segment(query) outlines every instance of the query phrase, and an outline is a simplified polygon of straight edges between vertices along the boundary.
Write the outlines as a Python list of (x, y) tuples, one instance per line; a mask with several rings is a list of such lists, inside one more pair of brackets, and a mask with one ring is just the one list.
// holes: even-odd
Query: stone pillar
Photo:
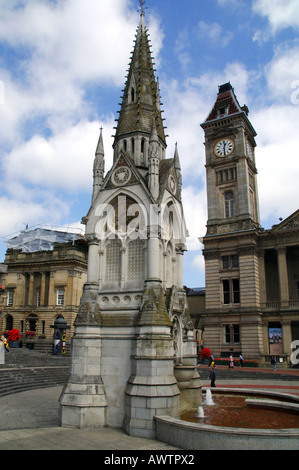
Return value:
[(99, 245), (99, 241), (97, 238), (93, 237), (88, 237), (89, 246), (88, 247), (88, 264), (87, 279), (87, 283), (97, 283), (98, 281), (98, 257)]
[(292, 341), (291, 321), (283, 321), (282, 325), (282, 329), (283, 349), (283, 353), (286, 354), (291, 355), (292, 351), (291, 345)]
[(160, 294), (156, 295), (153, 288), (146, 288), (143, 297), (143, 301), (138, 320), (139, 331), (137, 336), (136, 347), (132, 361), (132, 373), (127, 383), (125, 402), (125, 414), (123, 426), (124, 430), (130, 435), (138, 437), (156, 438), (156, 432), (154, 416), (166, 414), (177, 417), (179, 413), (179, 400), (180, 392), (173, 374), (174, 366), (174, 358), (173, 341), (171, 335), (171, 323), (166, 310), (163, 292), (160, 286)]
[(45, 305), (45, 294), (46, 280), (46, 276), (45, 272), (41, 272), (41, 280), (40, 297), (40, 305), (43, 306)]
[(107, 403), (104, 385), (102, 380), (101, 373), (102, 337), (102, 318), (97, 300), (98, 295), (94, 285), (85, 283), (84, 290), (75, 324), (75, 333), (72, 339), (72, 350), (70, 372), (70, 378), (60, 397), (60, 418), (62, 426), (79, 428), (92, 427), (102, 427), (106, 425), (106, 413)]
[(184, 251), (186, 251), (186, 248), (184, 244), (178, 244), (175, 249), (176, 250), (177, 270), (177, 288), (179, 289), (183, 289), (183, 259)]
[(148, 277), (147, 275), (148, 280), (159, 280), (159, 240), (157, 237), (153, 237), (148, 239)]
[(34, 287), (34, 275), (33, 273), (29, 273), (29, 282), (28, 299), (28, 305), (31, 306), (33, 305), (33, 301)]
[(260, 300), (261, 306), (266, 306), (267, 298), (266, 286), (265, 265), (265, 250), (261, 250), (258, 252), (259, 272), (259, 278), (260, 296)]
[(286, 248), (284, 247), (280, 247), (277, 249), (278, 259), (278, 269), (279, 275), (280, 293), (281, 307), (285, 307), (289, 305), (289, 295), (288, 274), (287, 267), (286, 252)]

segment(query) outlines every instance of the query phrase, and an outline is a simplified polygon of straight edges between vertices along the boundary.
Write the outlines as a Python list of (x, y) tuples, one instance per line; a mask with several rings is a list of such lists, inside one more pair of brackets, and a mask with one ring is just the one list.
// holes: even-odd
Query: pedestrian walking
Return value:
[(233, 357), (234, 356), (230, 355), (229, 360), (229, 368), (233, 368), (234, 366), (234, 362)]
[(210, 372), (210, 377), (209, 377), (211, 381), (211, 385), (210, 386), (214, 388), (216, 387), (215, 383), (216, 379), (216, 375), (214, 367), (211, 367)]
[(238, 366), (244, 367), (243, 366), (243, 360), (244, 360), (242, 356), (242, 354), (240, 354), (239, 357), (239, 362)]
[(276, 371), (276, 367), (277, 363), (276, 358), (277, 357), (273, 356), (271, 362), (273, 366), (273, 371)]
[(211, 353), (210, 359), (209, 366), (210, 367), (214, 361), (214, 355)]

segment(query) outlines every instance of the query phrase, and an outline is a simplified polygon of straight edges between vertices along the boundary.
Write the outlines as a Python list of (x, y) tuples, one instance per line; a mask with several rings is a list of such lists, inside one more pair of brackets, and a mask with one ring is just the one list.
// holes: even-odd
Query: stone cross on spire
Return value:
[(145, 0), (140, 0), (141, 14), (142, 15), (144, 15), (144, 6)]

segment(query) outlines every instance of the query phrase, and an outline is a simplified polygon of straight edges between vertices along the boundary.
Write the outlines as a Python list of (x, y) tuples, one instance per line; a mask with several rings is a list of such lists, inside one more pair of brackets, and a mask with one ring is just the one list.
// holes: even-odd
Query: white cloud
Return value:
[(38, 223), (36, 221), (56, 224), (60, 223), (61, 219), (69, 217), (69, 207), (67, 203), (54, 196), (51, 191), (44, 191), (40, 193), (38, 199), (34, 192), (25, 189), (14, 184), (14, 189), (20, 190), (15, 195), (15, 197), (0, 197), (0, 214), (1, 220), (5, 220), (5, 224), (1, 224), (0, 231), (1, 238), (23, 229), (26, 224), (32, 225)]
[[(24, 0), (20, 2), (1, 2), (0, 33), (0, 41), (9, 47), (14, 48), (14, 56), (17, 63), (17, 72), (12, 75), (5, 69), (6, 58), (1, 62), (0, 79), (5, 85), (5, 103), (0, 108), (0, 118), (5, 122), (4, 129), (0, 129), (0, 139), (12, 143), (19, 133), (25, 119), (44, 119), (48, 127), (55, 132), (60, 129), (76, 123), (78, 119), (89, 118), (90, 114), (96, 115), (99, 103), (87, 103), (85, 96), (85, 86), (91, 84), (121, 87), (124, 82), (129, 54), (133, 44), (132, 32), (138, 23), (138, 14), (136, 10), (130, 11), (131, 3), (127, 0), (114, 0), (114, 7), (111, 9), (111, 0), (75, 0), (54, 3), (49, 0)], [(163, 35), (155, 18), (150, 17), (151, 39), (155, 48), (156, 63), (162, 43)]]
[[(29, 141), (22, 143), (14, 148), (10, 153), (5, 156), (4, 163), (5, 184), (8, 190), (13, 182), (18, 182), (24, 185), (29, 184), (38, 187), (60, 189), (70, 192), (91, 190), (92, 180), (92, 167), (99, 134), (99, 128), (101, 124), (105, 128), (111, 129), (113, 125), (113, 120), (104, 123), (83, 121), (74, 126), (64, 130), (49, 138), (39, 135), (34, 135)], [(107, 167), (111, 166), (112, 158), (112, 139), (105, 134), (105, 139), (107, 143), (107, 150), (106, 155), (107, 163)]]
[(292, 104), (292, 96), (294, 96), (293, 90), (295, 89), (294, 82), (299, 79), (299, 41), (294, 41), (294, 42), (282, 44), (276, 51), (274, 58), (266, 67), (266, 76), (268, 84), (269, 94), (278, 102), (285, 104)]
[(206, 232), (207, 209), (206, 206), (206, 193), (205, 186), (199, 189), (192, 186), (188, 186), (183, 189), (182, 195), (185, 219), (189, 236), (187, 239), (187, 244), (188, 250), (197, 250), (201, 249), (201, 244), (198, 238), (204, 236)]
[(290, 104), (289, 106), (282, 106), (276, 105), (262, 109), (254, 115), (254, 125), (258, 131), (257, 141), (258, 145), (256, 152), (257, 158), (257, 167), (259, 172), (258, 179), (258, 183), (261, 215), (262, 219), (268, 219), (273, 216), (277, 222), (279, 217), (286, 217), (298, 209), (298, 182), (299, 178), (298, 147), (298, 139), (297, 124), (299, 120), (299, 106), (294, 106)]
[(269, 22), (271, 29), (274, 33), (279, 30), (290, 27), (297, 29), (299, 28), (299, 4), (298, 0), (253, 0), (253, 11), (258, 14), (267, 18)]
[(215, 22), (213, 23), (208, 23), (201, 20), (198, 25), (198, 34), (201, 39), (205, 39), (210, 43), (214, 45), (219, 47), (224, 48), (230, 43), (233, 38), (233, 34), (232, 31), (224, 31), (221, 25)]

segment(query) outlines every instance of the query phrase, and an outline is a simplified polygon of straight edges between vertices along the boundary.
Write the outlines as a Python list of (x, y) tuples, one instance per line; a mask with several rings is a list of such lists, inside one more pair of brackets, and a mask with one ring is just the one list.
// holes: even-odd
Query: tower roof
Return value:
[(245, 109), (241, 107), (234, 92), (234, 90), (230, 83), (225, 83), (227, 84), (220, 85), (216, 101), (211, 111), (206, 120), (206, 122), (211, 121), (220, 117), (232, 115), (238, 113), (244, 113)]
[(231, 116), (239, 115), (243, 117), (254, 137), (256, 133), (248, 118), (249, 110), (247, 106), (245, 105), (241, 107), (230, 82), (218, 86), (218, 92), (216, 101), (213, 107), (206, 120), (201, 125), (204, 129), (205, 125), (207, 125), (216, 121), (225, 119)]
[(152, 120), (154, 115), (158, 136), (166, 146), (166, 141), (160, 107), (160, 103), (159, 82), (156, 80), (153, 60), (151, 52), (148, 31), (146, 27), (143, 9), (142, 10), (139, 25), (137, 29), (134, 50), (133, 50), (125, 85), (118, 122), (115, 135), (115, 142), (121, 137), (138, 132), (150, 135), (152, 128)]

